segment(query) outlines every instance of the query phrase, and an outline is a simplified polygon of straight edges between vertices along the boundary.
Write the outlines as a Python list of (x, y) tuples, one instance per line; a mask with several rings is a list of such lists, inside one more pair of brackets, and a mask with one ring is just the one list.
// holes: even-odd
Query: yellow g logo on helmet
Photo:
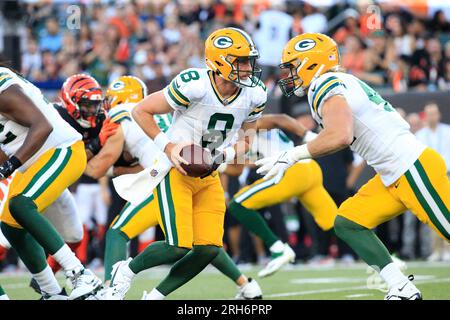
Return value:
[(147, 94), (147, 88), (144, 82), (138, 78), (134, 76), (121, 76), (111, 82), (106, 92), (107, 104), (107, 109), (113, 108), (118, 105), (126, 103), (136, 103), (142, 100)]
[(125, 83), (124, 82), (120, 80), (118, 80), (114, 81), (110, 86), (110, 89), (114, 91), (120, 90), (124, 88), (125, 87)]
[(305, 39), (297, 42), (294, 47), (295, 50), (301, 52), (309, 50), (313, 48), (316, 44), (316, 43), (314, 40), (310, 39)]
[[(241, 29), (228, 27), (214, 31), (207, 39), (205, 43), (205, 52), (206, 64), (209, 69), (224, 79), (232, 82), (239, 86), (244, 86), (253, 87), (257, 85), (261, 76), (261, 70), (256, 65), (256, 59), (259, 58), (259, 53), (253, 41), (247, 33)], [(250, 63), (251, 70), (239, 70), (240, 63)]]
[(220, 36), (215, 39), (213, 43), (215, 47), (222, 49), (225, 49), (230, 47), (233, 45), (233, 41), (230, 37), (224, 36)]
[(286, 96), (294, 94), (298, 96), (303, 96), (310, 84), (322, 74), (339, 65), (340, 58), (337, 46), (334, 40), (324, 34), (316, 33), (304, 33), (293, 38), (284, 46), (280, 68), (289, 70), (289, 76), (282, 79), (278, 82), (281, 89)]

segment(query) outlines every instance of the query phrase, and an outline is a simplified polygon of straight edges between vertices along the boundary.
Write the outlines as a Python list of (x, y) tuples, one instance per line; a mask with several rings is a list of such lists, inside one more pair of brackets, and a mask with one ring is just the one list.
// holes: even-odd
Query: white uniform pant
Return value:
[[(54, 226), (63, 239), (67, 243), (75, 243), (81, 241), (83, 237), (83, 229), (81, 221), (77, 211), (77, 207), (73, 196), (69, 190), (65, 189), (58, 199), (51, 205), (47, 208), (44, 214)], [(6, 248), (10, 249), (10, 244), (0, 231), (0, 245)]]
[(92, 219), (94, 218), (97, 224), (102, 225), (106, 225), (107, 221), (107, 207), (104, 202), (102, 197), (100, 184), (97, 183), (93, 184), (88, 184), (82, 183), (77, 186), (77, 190), (75, 196), (76, 201), (81, 219), (82, 223), (86, 226), (88, 230), (92, 230), (94, 228), (94, 224)]

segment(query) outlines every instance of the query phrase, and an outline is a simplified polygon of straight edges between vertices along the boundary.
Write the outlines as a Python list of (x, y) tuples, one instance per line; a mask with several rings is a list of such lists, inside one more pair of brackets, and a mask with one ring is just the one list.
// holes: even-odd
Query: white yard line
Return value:
[[(265, 298), (276, 298), (294, 296), (302, 296), (315, 294), (340, 292), (358, 290), (374, 290), (372, 289), (368, 289), (366, 285), (362, 286), (357, 286), (342, 288), (337, 288), (323, 289), (313, 290), (294, 292), (290, 292), (274, 294), (264, 295)], [(431, 280), (421, 280), (415, 281), (416, 284), (435, 283), (450, 282), (450, 278), (438, 278)]]
[(373, 294), (353, 294), (351, 295), (347, 295), (346, 298), (357, 298), (362, 297), (373, 296)]

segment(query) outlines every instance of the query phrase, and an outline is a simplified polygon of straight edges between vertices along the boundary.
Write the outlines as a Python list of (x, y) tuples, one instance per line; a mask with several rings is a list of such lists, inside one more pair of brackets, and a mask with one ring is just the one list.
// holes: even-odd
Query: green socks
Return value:
[(121, 231), (117, 229), (109, 229), (106, 234), (105, 248), (104, 265), (104, 275), (105, 281), (111, 280), (112, 265), (121, 260), (126, 260), (127, 256), (127, 244), (130, 239)]
[(215, 258), (211, 261), (211, 264), (215, 267), (222, 273), (229, 278), (234, 282), (239, 278), (242, 274), (234, 262), (231, 258), (222, 247), (219, 251), (219, 252)]
[(238, 203), (233, 200), (229, 205), (228, 211), (243, 225), (250, 231), (256, 235), (261, 238), (267, 247), (271, 247), (279, 238), (272, 232), (264, 219), (257, 211), (248, 209), (244, 207), (239, 203)]
[(158, 241), (152, 243), (142, 252), (133, 259), (129, 264), (129, 268), (136, 274), (142, 271), (159, 265), (166, 264), (171, 264), (177, 261), (185, 256), (189, 251), (189, 249), (172, 246), (168, 244), (164, 241)]
[(174, 265), (171, 269), (168, 275), (156, 288), (162, 295), (166, 296), (189, 281), (199, 273), (219, 254), (220, 248), (212, 245), (194, 245), (192, 250), (188, 253), (176, 263)]
[(334, 225), (334, 230), (337, 236), (343, 240), (370, 266), (377, 266), (381, 270), (387, 265), (393, 261), (388, 250), (372, 230), (370, 230), (364, 227), (341, 216), (337, 216)]
[(39, 273), (45, 269), (47, 265), (46, 255), (42, 247), (34, 238), (30, 233), (25, 230), (12, 227), (4, 223), (1, 223), (1, 229), (3, 233), (10, 243), (12, 247), (16, 250), (19, 256), (31, 273), (35, 274)]
[(47, 219), (38, 212), (35, 203), (29, 198), (22, 195), (19, 195), (12, 198), (9, 203), (9, 206), (11, 214), (18, 223), (34, 237), (39, 244), (44, 248), (46, 252), (52, 255), (58, 251), (65, 243), (54, 227)]

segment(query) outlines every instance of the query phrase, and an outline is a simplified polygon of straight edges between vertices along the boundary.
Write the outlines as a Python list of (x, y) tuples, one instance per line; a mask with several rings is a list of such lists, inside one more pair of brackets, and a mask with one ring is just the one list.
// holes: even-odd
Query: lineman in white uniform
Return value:
[(70, 296), (71, 299), (80, 299), (101, 287), (101, 281), (82, 265), (54, 228), (40, 214), (56, 200), (68, 186), (77, 180), (84, 170), (86, 159), (86, 155), (81, 137), (72, 127), (68, 126), (51, 104), (45, 99), (39, 89), (18, 74), (7, 68), (0, 68), (0, 138), (3, 150), (9, 158), (0, 167), (0, 177), (5, 180), (17, 169), (23, 174), (18, 178), (13, 178), (11, 185), (11, 198), (4, 206), (1, 217), (2, 232), (17, 252), (19, 256), (38, 282), (42, 290), (49, 296), (59, 296), (62, 291), (46, 261), (45, 251), (54, 256), (55, 260), (61, 265), (74, 286)]
[[(292, 198), (296, 197), (312, 215), (319, 226), (326, 231), (332, 229), (334, 220), (337, 213), (337, 207), (333, 200), (323, 186), (322, 170), (315, 160), (302, 160), (283, 174), (268, 180), (260, 179), (236, 193), (229, 206), (229, 212), (250, 231), (260, 237), (271, 252), (271, 260), (264, 269), (257, 274), (262, 278), (273, 274), (284, 265), (295, 260), (295, 254), (288, 244), (283, 243), (270, 229), (257, 210), (282, 203)], [(285, 115), (264, 115), (257, 122), (258, 134), (252, 146), (252, 153), (256, 160), (286, 151), (293, 147), (293, 142), (280, 130), (274, 128), (280, 128), (303, 137), (305, 142), (313, 139), (316, 135), (305, 128), (294, 119)]]
[(281, 174), (298, 160), (316, 157), (337, 151), (348, 146), (366, 160), (378, 173), (355, 194), (340, 206), (334, 225), (335, 233), (350, 245), (359, 256), (378, 271), (389, 287), (389, 291), (385, 298), (390, 300), (407, 299), (422, 299), (421, 293), (393, 262), (386, 248), (371, 230), (380, 224), (389, 220), (409, 209), (445, 239), (450, 240), (450, 183), (446, 174), (447, 170), (444, 160), (438, 153), (419, 142), (409, 130), (409, 126), (386, 100), (366, 84), (355, 77), (338, 71), (339, 55), (336, 43), (326, 35), (318, 34), (303, 34), (290, 40), (284, 49), (281, 67), (289, 69), (290, 75), (279, 82), (286, 95), (303, 95), (308, 89), (308, 99), (314, 119), (324, 128), (316, 139), (274, 157), (260, 160), (257, 164), (262, 167), (258, 171), (266, 174), (266, 179)]

